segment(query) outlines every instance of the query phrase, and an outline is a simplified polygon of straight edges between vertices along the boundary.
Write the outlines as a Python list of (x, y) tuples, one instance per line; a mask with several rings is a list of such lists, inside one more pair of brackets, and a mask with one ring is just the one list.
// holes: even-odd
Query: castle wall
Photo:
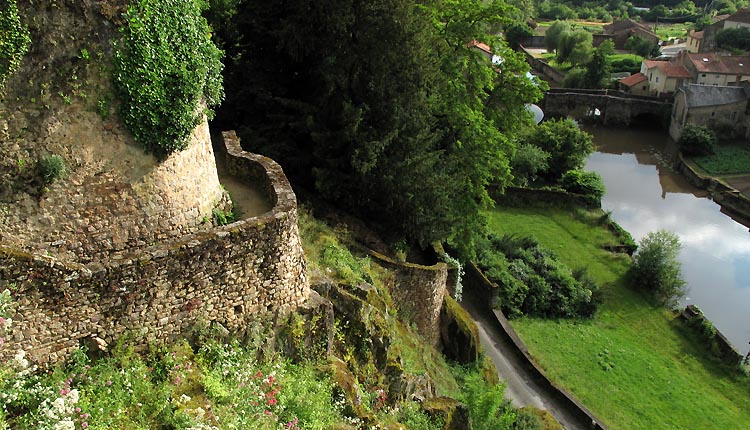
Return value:
[(27, 252), (0, 244), (0, 290), (10, 288), (15, 304), (11, 336), (0, 346), (0, 359), (9, 358), (19, 349), (24, 349), (36, 363), (53, 363), (62, 359), (83, 342), (94, 342), (101, 345), (110, 344), (125, 334), (134, 346), (145, 346), (154, 341), (167, 341), (187, 334), (194, 326), (212, 322), (221, 324), (235, 334), (241, 334), (251, 325), (265, 318), (289, 313), (305, 301), (309, 293), (303, 253), (298, 232), (295, 196), (280, 167), (270, 159), (241, 151), (236, 136), (232, 133), (225, 133), (226, 146), (236, 173), (252, 175), (257, 179), (259, 170), (265, 171), (266, 190), (272, 191), (273, 209), (263, 215), (242, 220), (229, 225), (183, 236), (134, 251), (114, 253), (98, 262), (83, 264)]

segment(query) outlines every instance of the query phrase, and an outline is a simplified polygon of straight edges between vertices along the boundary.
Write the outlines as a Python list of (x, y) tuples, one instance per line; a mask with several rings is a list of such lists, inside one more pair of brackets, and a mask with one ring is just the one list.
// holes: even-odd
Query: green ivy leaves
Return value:
[(16, 0), (0, 0), (0, 89), (4, 86), (7, 80), (15, 71), (20, 65), (22, 58), (28, 50), (30, 43), (30, 38), (28, 30), (21, 22), (18, 12)]
[(208, 108), (215, 106), (223, 100), (221, 51), (211, 41), (209, 27), (195, 2), (175, 0), (141, 0), (131, 3), (125, 16), (127, 24), (121, 29), (122, 39), (115, 45), (113, 78), (116, 91), (121, 101), (120, 116), (128, 129), (147, 151), (161, 158), (185, 148), (191, 131), (200, 123), (202, 112), (198, 106), (202, 100)]

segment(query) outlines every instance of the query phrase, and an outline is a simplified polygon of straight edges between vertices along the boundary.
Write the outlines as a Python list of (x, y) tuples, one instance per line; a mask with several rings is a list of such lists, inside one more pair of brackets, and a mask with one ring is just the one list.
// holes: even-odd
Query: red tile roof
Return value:
[(750, 75), (750, 56), (746, 55), (736, 56), (732, 56), (720, 55), (716, 53), (687, 53), (686, 57), (699, 73), (725, 74), (738, 75)]
[(478, 41), (474, 39), (470, 41), (467, 45), (467, 47), (472, 48), (476, 47), (477, 48), (483, 51), (488, 54), (493, 54), (492, 49), (486, 44)]
[(737, 12), (727, 17), (726, 21), (738, 22), (742, 23), (746, 23), (750, 24), (750, 10), (746, 9), (739, 9)]
[(619, 80), (619, 84), (620, 83), (629, 87), (631, 87), (648, 79), (644, 74), (640, 73), (636, 73), (628, 77), (623, 78)]
[(644, 64), (646, 65), (647, 69), (657, 68), (668, 77), (673, 78), (687, 78), (691, 77), (690, 73), (685, 69), (685, 67), (679, 64), (675, 64), (668, 61), (644, 60)]
[(688, 36), (693, 38), (695, 39), (702, 40), (704, 36), (704, 31), (698, 31), (690, 30), (688, 34)]

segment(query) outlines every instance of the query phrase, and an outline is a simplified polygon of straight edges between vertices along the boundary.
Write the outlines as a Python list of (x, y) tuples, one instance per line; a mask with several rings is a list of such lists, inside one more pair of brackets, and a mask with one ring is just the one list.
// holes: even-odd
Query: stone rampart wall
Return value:
[(426, 266), (410, 263), (397, 262), (385, 256), (374, 251), (369, 252), (376, 259), (378, 264), (394, 271), (395, 275), (392, 296), (402, 312), (415, 323), (419, 332), (435, 347), (440, 347), (440, 313), (447, 289), (448, 269), (447, 264), (441, 262), (431, 266)]
[(237, 137), (231, 132), (224, 135), (228, 152), (233, 158), (234, 172), (259, 178), (261, 170), (268, 173), (265, 181), (274, 192), (272, 200), (275, 204), (272, 210), (262, 215), (161, 243), (132, 252), (113, 253), (107, 261), (85, 264), (69, 262), (0, 245), (0, 289), (10, 288), (15, 303), (14, 322), (10, 338), (0, 346), (0, 359), (9, 357), (19, 349), (24, 349), (37, 363), (53, 363), (62, 359), (82, 343), (109, 344), (125, 334), (135, 346), (145, 346), (154, 341), (165, 341), (185, 335), (198, 323), (216, 322), (239, 335), (251, 324), (292, 311), (305, 301), (309, 293), (303, 253), (298, 232), (295, 196), (280, 167), (268, 158), (240, 151)]
[[(72, 152), (67, 154), (60, 147), (55, 150), (62, 153), (70, 174), (44, 187), (39, 183), (31, 193), (16, 193), (14, 202), (0, 206), (0, 243), (35, 253), (45, 253), (70, 261), (85, 263), (107, 258), (110, 253), (143, 247), (175, 237), (195, 232), (205, 227), (204, 220), (211, 219), (212, 211), (217, 205), (223, 208), (229, 202), (219, 182), (206, 119), (193, 131), (188, 147), (159, 162), (132, 142), (124, 142), (131, 138), (105, 131), (86, 128), (78, 133), (76, 142), (67, 142)], [(0, 153), (0, 158), (15, 157), (14, 152)]]

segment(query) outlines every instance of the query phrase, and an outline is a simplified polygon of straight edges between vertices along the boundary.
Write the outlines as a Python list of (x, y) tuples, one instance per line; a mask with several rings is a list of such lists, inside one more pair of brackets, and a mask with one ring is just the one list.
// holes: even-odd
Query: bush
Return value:
[(611, 70), (613, 73), (622, 72), (629, 72), (633, 74), (638, 73), (641, 67), (641, 61), (631, 58), (626, 57), (626, 58), (617, 59), (611, 61)]
[(561, 180), (561, 184), (566, 191), (573, 193), (586, 195), (599, 199), (605, 194), (606, 189), (600, 175), (596, 172), (579, 170), (570, 170), (564, 174)]
[(540, 173), (551, 181), (558, 181), (565, 172), (583, 167), (585, 160), (593, 151), (592, 136), (581, 130), (577, 124), (570, 119), (551, 119), (543, 122), (536, 127), (532, 127), (525, 136), (525, 142), (536, 146), (550, 154), (548, 169)]
[(645, 39), (640, 37), (641, 36), (633, 35), (626, 41), (625, 48), (636, 54), (645, 58), (649, 58), (658, 57), (660, 54), (660, 49), (657, 43)]
[(674, 233), (664, 230), (649, 233), (640, 241), (638, 251), (633, 258), (634, 262), (630, 270), (630, 275), (633, 287), (649, 294), (661, 304), (669, 306), (674, 305), (684, 294), (684, 288), (686, 284), (681, 275), (681, 264), (677, 259), (681, 246), (678, 236)]
[(750, 28), (744, 27), (740, 27), (736, 28), (730, 28), (719, 31), (716, 36), (716, 42), (720, 48), (729, 49), (735, 49), (743, 51), (750, 50)]
[(122, 102), (120, 106), (120, 116), (128, 129), (146, 150), (162, 158), (187, 146), (187, 138), (201, 120), (199, 105), (202, 99), (208, 107), (216, 106), (223, 97), (221, 71), (223, 67), (220, 61), (222, 53), (211, 41), (209, 28), (195, 1), (150, 0), (132, 1), (125, 16), (127, 24), (121, 29), (122, 39), (114, 49), (114, 82), (117, 93)]
[(522, 143), (518, 145), (511, 161), (511, 170), (514, 177), (513, 184), (517, 186), (525, 186), (537, 179), (537, 173), (548, 170), (548, 161), (550, 157), (549, 153), (536, 146), (528, 144)]
[(28, 50), (30, 40), (28, 29), (21, 22), (18, 12), (16, 0), (3, 1), (3, 6), (0, 10), (0, 45), (0, 90), (4, 86), (6, 81), (15, 71), (20, 65), (22, 58)]
[(491, 234), (477, 251), (479, 266), (490, 280), (500, 285), (499, 294), (499, 302), (502, 309), (510, 318), (524, 314), (543, 317), (593, 317), (600, 302), (598, 287), (582, 268), (573, 272), (556, 258), (554, 254), (537, 243), (533, 238), (508, 236), (500, 237)]
[(678, 142), (680, 149), (685, 155), (692, 156), (700, 156), (709, 155), (714, 153), (714, 146), (717, 140), (715, 133), (707, 127), (693, 124), (687, 124), (684, 128)]
[(39, 172), (46, 184), (49, 184), (63, 177), (67, 174), (67, 169), (65, 161), (61, 156), (53, 154), (54, 155), (45, 156), (40, 159), (38, 164)]

